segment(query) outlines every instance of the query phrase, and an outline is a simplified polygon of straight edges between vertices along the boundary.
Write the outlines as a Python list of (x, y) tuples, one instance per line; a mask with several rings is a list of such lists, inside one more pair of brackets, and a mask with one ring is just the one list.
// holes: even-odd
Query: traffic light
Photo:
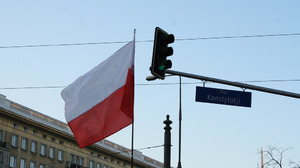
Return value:
[(152, 74), (158, 78), (163, 79), (165, 78), (165, 70), (172, 67), (172, 63), (171, 60), (167, 60), (167, 57), (173, 55), (173, 49), (172, 47), (168, 47), (168, 44), (173, 43), (175, 39), (173, 34), (169, 34), (160, 28), (158, 27), (156, 27), (155, 31), (154, 40), (153, 51), (152, 64), (150, 68)]

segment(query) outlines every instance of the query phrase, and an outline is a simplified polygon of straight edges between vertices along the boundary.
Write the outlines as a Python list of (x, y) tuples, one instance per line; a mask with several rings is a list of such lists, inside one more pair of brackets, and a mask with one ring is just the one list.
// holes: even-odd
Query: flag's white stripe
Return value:
[(127, 44), (116, 52), (106, 60), (76, 80), (62, 91), (62, 96), (65, 102), (65, 116), (68, 123), (104, 100), (109, 96), (115, 91), (122, 87), (126, 82), (128, 70), (133, 66), (134, 56), (133, 58), (134, 46), (134, 41)]

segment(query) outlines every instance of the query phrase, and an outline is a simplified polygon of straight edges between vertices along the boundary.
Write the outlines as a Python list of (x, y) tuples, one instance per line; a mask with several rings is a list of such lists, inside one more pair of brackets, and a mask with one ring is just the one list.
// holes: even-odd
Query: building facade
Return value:
[[(31, 109), (12, 101), (8, 100), (5, 96), (0, 94), (0, 168), (131, 168), (131, 150), (107, 140), (103, 140), (96, 143), (85, 148), (80, 149), (72, 133), (67, 124)], [(163, 164), (149, 157), (144, 156), (140, 151), (134, 151), (134, 168), (162, 168)]]

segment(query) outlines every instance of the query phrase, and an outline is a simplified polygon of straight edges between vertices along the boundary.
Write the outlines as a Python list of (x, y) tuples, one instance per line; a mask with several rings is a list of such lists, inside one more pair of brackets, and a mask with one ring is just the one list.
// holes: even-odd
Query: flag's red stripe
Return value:
[(125, 127), (131, 124), (133, 119), (133, 102), (134, 76), (129, 69), (126, 84), (111, 95), (88, 111), (73, 120), (68, 123), (80, 147), (81, 148), (85, 147), (101, 140), (115, 133)]

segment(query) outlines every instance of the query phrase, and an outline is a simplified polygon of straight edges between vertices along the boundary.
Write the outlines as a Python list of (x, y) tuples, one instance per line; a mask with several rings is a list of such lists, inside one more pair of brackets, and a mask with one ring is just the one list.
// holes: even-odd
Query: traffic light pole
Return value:
[(300, 98), (300, 94), (279, 90), (274, 89), (270, 88), (253, 85), (238, 82), (234, 82), (226, 80), (214, 78), (198, 75), (187, 73), (171, 70), (167, 70), (169, 69), (165, 70), (165, 73), (173, 75), (176, 75), (189, 78), (198, 79), (204, 81), (208, 81), (222, 84), (227, 85), (238, 87), (245, 89), (255, 90), (258, 91), (274, 94), (291, 97), (294, 98)]

